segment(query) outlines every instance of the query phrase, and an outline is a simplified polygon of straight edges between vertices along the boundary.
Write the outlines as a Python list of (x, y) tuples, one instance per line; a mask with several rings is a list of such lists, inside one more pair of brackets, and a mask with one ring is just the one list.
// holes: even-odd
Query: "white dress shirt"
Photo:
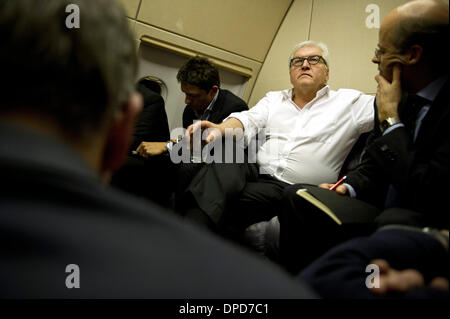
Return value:
[(265, 140), (259, 149), (256, 157), (256, 161), (263, 172), (267, 173), (280, 180), (291, 184), (298, 183), (309, 183), (314, 184), (335, 182), (345, 159), (360, 134), (372, 130), (374, 121), (374, 96), (366, 95), (358, 91), (350, 89), (341, 89), (335, 92), (326, 86), (317, 92), (316, 97), (301, 109), (292, 100), (292, 89), (274, 92), (270, 92), (253, 107), (248, 111), (233, 113), (228, 117), (237, 118), (244, 126), (244, 135), (246, 146), (260, 129), (265, 129)]

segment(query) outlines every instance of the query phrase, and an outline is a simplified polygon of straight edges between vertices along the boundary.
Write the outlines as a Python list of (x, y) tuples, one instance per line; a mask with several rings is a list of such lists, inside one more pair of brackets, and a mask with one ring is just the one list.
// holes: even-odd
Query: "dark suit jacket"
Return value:
[(170, 138), (169, 126), (163, 98), (158, 94), (149, 89), (142, 84), (138, 84), (137, 88), (138, 92), (142, 94), (144, 103), (142, 112), (136, 121), (133, 141), (131, 146), (131, 150), (135, 150), (142, 141), (151, 142), (161, 142), (168, 141)]
[[(205, 233), (201, 230), (183, 223), (170, 212), (110, 188), (103, 184), (73, 151), (56, 139), (8, 125), (0, 125), (0, 236), (1, 240), (0, 259), (0, 297), (25, 298), (45, 297), (58, 298), (98, 297), (111, 298), (298, 298), (313, 296), (309, 291), (270, 264), (266, 264), (241, 250)], [(73, 271), (66, 272), (66, 266), (75, 263), (80, 269), (80, 288), (67, 289), (65, 282), (73, 276)]]
[[(120, 169), (113, 174), (111, 180), (111, 185), (127, 192), (156, 202), (164, 206), (169, 205), (169, 201), (171, 192), (171, 187), (169, 183), (172, 172), (170, 170), (171, 164), (170, 159), (166, 156), (156, 156), (146, 160), (138, 155), (133, 155), (131, 152), (137, 149), (141, 142), (167, 142), (170, 138), (169, 126), (163, 99), (160, 95), (141, 84), (137, 84), (137, 91), (143, 95), (143, 109), (136, 122), (134, 130), (133, 139), (130, 148), (130, 153), (127, 159)], [(166, 178), (170, 179), (166, 182)]]
[[(391, 183), (398, 192), (396, 207), (404, 208), (420, 212), (420, 218), (414, 221), (402, 220), (392, 220), (388, 223), (409, 223), (420, 226), (429, 226), (434, 225), (441, 228), (448, 228), (447, 204), (449, 173), (449, 135), (448, 131), (450, 126), (448, 81), (441, 90), (424, 119), (415, 142), (408, 132), (408, 127), (398, 128), (382, 137), (377, 120), (373, 131), (362, 163), (355, 172), (349, 173), (346, 182), (353, 186), (358, 194), (358, 198), (380, 205), (385, 198), (385, 191)], [(404, 110), (408, 111), (408, 105), (403, 104)], [(399, 107), (400, 118), (402, 118), (402, 113)]]
[[(240, 112), (248, 109), (247, 104), (240, 98), (235, 95), (231, 92), (224, 89), (219, 89), (219, 95), (211, 111), (208, 121), (218, 124), (220, 123), (233, 112)], [(186, 128), (194, 123), (192, 122), (197, 119), (194, 112), (187, 106), (186, 106), (183, 113), (183, 127)]]

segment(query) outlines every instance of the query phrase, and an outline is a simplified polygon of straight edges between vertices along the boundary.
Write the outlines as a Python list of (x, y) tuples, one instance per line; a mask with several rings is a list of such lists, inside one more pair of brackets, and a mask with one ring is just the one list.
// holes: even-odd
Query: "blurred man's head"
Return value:
[(220, 82), (219, 73), (214, 64), (207, 59), (202, 57), (197, 56), (188, 60), (180, 69), (177, 75), (177, 79), (181, 84), (181, 90), (186, 94), (185, 102), (192, 110), (199, 111), (204, 111), (208, 106), (216, 94), (220, 86)]
[[(103, 157), (96, 168), (100, 170), (112, 168), (118, 165), (119, 151), (128, 142), (123, 134), (128, 128), (127, 122), (140, 107), (140, 99), (132, 95), (136, 69), (135, 45), (123, 9), (113, 0), (13, 0), (15, 1), (0, 1), (0, 67), (4, 81), (0, 89), (2, 100), (0, 107), (1, 116), (19, 124), (34, 126), (38, 129), (51, 131), (68, 142), (81, 148), (87, 145), (100, 148), (98, 155)], [(71, 12), (65, 10), (71, 3), (79, 6), (80, 20), (80, 28), (69, 28), (66, 21)], [(95, 141), (102, 145), (92, 145)], [(116, 138), (116, 143), (109, 143)]]
[(426, 0), (409, 2), (391, 11), (383, 21), (379, 31), (379, 43), (372, 61), (378, 65), (379, 73), (391, 82), (393, 65), (400, 64), (402, 68), (402, 81), (407, 91), (417, 91), (422, 87), (414, 82), (425, 78), (428, 82), (441, 74), (448, 72), (448, 59), (445, 47), (448, 35), (449, 13), (449, 6), (440, 1)]

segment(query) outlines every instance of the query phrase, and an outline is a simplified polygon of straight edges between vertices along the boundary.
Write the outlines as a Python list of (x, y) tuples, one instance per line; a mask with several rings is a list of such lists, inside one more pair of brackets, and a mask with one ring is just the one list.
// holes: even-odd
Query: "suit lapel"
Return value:
[(224, 102), (224, 97), (225, 93), (223, 90), (219, 90), (219, 94), (215, 103), (214, 104), (210, 114), (209, 117), (208, 121), (215, 123), (217, 123), (219, 120), (221, 116), (222, 107)]
[(446, 120), (449, 114), (448, 83), (448, 80), (442, 88), (434, 102), (431, 106), (429, 111), (423, 120), (420, 130), (419, 130), (415, 144), (420, 145), (430, 143), (430, 138), (435, 138), (439, 134), (438, 130), (442, 128), (441, 122)]

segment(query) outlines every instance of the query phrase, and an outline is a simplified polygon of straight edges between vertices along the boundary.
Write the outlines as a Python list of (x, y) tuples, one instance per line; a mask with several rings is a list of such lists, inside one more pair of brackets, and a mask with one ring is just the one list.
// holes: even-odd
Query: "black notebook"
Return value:
[(371, 223), (380, 212), (378, 208), (357, 199), (352, 199), (347, 196), (340, 195), (333, 191), (315, 186), (314, 185), (302, 184), (296, 194), (301, 197), (329, 216), (337, 225), (348, 224), (352, 224)]

